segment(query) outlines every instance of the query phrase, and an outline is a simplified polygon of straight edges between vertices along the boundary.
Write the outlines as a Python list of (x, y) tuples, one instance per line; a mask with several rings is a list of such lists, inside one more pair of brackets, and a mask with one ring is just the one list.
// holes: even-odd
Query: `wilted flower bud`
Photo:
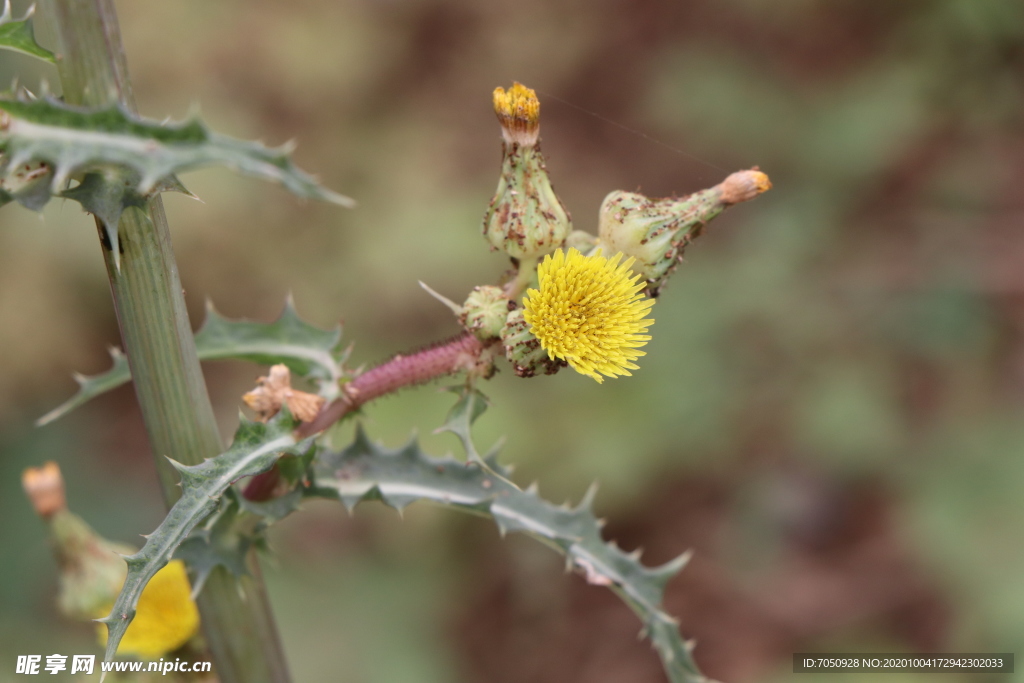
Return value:
[(617, 251), (636, 259), (632, 269), (642, 274), (647, 281), (648, 292), (655, 295), (681, 259), (686, 245), (701, 233), (705, 225), (730, 205), (749, 200), (772, 187), (767, 175), (755, 169), (730, 174), (721, 184), (680, 199), (651, 199), (637, 193), (618, 191), (610, 193), (602, 203), (599, 220), (599, 240), (612, 253)]
[(325, 401), (323, 397), (291, 388), (290, 368), (283, 364), (278, 364), (271, 367), (268, 376), (258, 377), (256, 388), (242, 396), (243, 401), (258, 414), (259, 420), (266, 422), (280, 410), (282, 405), (287, 405), (292, 415), (303, 422), (309, 422), (315, 419)]
[(111, 543), (100, 537), (82, 520), (67, 509), (64, 496), (64, 486), (59, 467), (52, 461), (41, 467), (25, 469), (22, 476), (23, 487), (37, 513), (49, 522), (56, 556), (60, 569), (58, 603), (61, 612), (72, 619), (87, 620), (106, 615), (101, 612), (112, 603), (123, 583), (126, 572), (125, 563), (119, 554), (131, 554), (135, 551), (129, 547)]
[(509, 312), (509, 298), (500, 287), (485, 285), (474, 288), (464, 304), (459, 315), (459, 320), (466, 329), (470, 331), (482, 341), (499, 337)]
[[(103, 539), (79, 517), (68, 510), (65, 503), (63, 482), (59, 468), (54, 462), (48, 462), (43, 467), (25, 469), (22, 478), (23, 487), (37, 513), (48, 521), (60, 572), (58, 602), (59, 610), (69, 618), (88, 621), (107, 616), (125, 580), (127, 567), (122, 555), (132, 555), (135, 549)], [(157, 658), (180, 647), (193, 636), (199, 626), (199, 613), (191, 597), (191, 589), (184, 564), (175, 559), (156, 573), (139, 598), (136, 616), (117, 649), (120, 654), (135, 654), (145, 657)], [(106, 642), (106, 627), (99, 625), (100, 643)]]
[(554, 191), (547, 174), (539, 144), (539, 102), (534, 91), (516, 82), (508, 91), (499, 87), (494, 92), (494, 108), (502, 126), (503, 140), (503, 162), (498, 187), (483, 221), (483, 232), (492, 246), (518, 259), (540, 257), (562, 246), (571, 229), (571, 218)]
[(721, 193), (721, 202), (726, 206), (747, 201), (770, 189), (772, 185), (767, 175), (756, 167), (749, 170), (736, 172), (728, 176), (718, 187)]
[(568, 364), (565, 360), (552, 359), (536, 337), (532, 333), (529, 326), (525, 320), (522, 309), (517, 309), (508, 313), (506, 323), (501, 332), (501, 337), (507, 359), (512, 363), (516, 375), (520, 377), (532, 377), (539, 373), (548, 374), (553, 374)]

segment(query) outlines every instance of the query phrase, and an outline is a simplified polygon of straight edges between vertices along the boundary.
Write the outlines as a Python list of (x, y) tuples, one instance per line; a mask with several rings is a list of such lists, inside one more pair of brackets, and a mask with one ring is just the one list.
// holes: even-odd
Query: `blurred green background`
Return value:
[[(276, 144), (295, 138), (297, 163), (361, 203), (355, 211), (296, 201), (283, 190), (215, 169), (182, 178), (203, 201), (165, 197), (190, 313), (198, 326), (207, 297), (226, 315), (270, 321), (293, 292), (300, 314), (324, 328), (343, 319), (355, 362), (370, 364), (458, 331), (449, 312), (419, 290), (417, 279), (459, 302), (472, 286), (493, 281), (506, 264), (482, 239), (478, 224), (497, 180), (501, 145), (489, 93), (516, 80), (539, 90), (549, 171), (578, 228), (595, 230), (599, 201), (614, 188), (665, 197), (712, 186), (733, 170), (760, 164), (776, 187), (756, 201), (727, 211), (693, 247), (654, 309), (653, 339), (636, 375), (600, 385), (573, 372), (521, 381), (506, 369), (484, 387), (494, 406), (477, 424), (481, 444), (508, 435), (504, 456), (524, 485), (537, 478), (547, 498), (577, 500), (593, 479), (600, 482), (597, 511), (610, 519), (606, 534), (658, 564), (692, 546), (697, 555), (666, 596), (706, 673), (729, 682), (825, 679), (790, 673), (793, 651), (1024, 652), (1024, 203), (1024, 5), (1016, 0), (588, 0), (479, 3), (464, 0), (175, 1), (118, 4), (138, 106), (146, 116), (183, 118), (194, 105), (217, 131)], [(640, 623), (611, 595), (561, 571), (561, 559), (526, 539), (499, 540), (493, 525), (418, 505), (398, 515), (368, 504), (350, 518), (339, 506), (314, 505), (275, 528), (265, 572), (296, 681), (394, 682), (403, 681), (663, 681), (656, 655), (635, 637)], [(70, 505), (106, 536), (136, 544), (162, 517), (162, 504), (134, 396), (126, 387), (41, 430), (31, 422), (75, 391), (71, 372), (102, 372), (119, 337), (92, 220), (71, 203), (53, 201), (40, 218), (16, 206), (3, 209), (0, 237), (0, 680), (14, 678), (14, 654), (97, 651), (90, 626), (61, 621), (54, 606), (55, 570), (43, 530), (19, 489), (21, 469), (53, 458), (66, 472)], [(363, 418), (373, 437), (395, 446), (415, 430), (435, 454), (457, 449), (454, 437), (431, 435), (453, 400), (429, 386), (371, 404)], [(239, 398), (262, 368), (238, 363), (206, 366), (208, 383), (226, 436), (236, 425)], [(1, 53), (0, 78), (33, 85), (56, 74), (20, 56)], [(891, 675), (872, 680), (925, 681), (926, 675)], [(948, 673), (943, 681), (984, 680)]]

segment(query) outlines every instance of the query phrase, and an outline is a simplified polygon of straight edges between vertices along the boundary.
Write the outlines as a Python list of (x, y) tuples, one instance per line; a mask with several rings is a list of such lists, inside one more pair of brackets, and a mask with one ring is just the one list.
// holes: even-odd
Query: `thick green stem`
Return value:
[[(224, 450), (197, 357), (162, 203), (156, 196), (145, 211), (133, 208), (124, 211), (118, 227), (121, 253), (119, 269), (101, 225), (97, 222), (123, 342), (166, 500), (170, 504), (180, 495), (176, 473), (167, 465), (166, 456), (186, 464), (196, 464)], [(211, 576), (198, 599), (205, 634), (220, 680), (225, 683), (287, 683), (289, 675), (255, 556), (248, 558), (252, 575), (237, 582), (221, 567)], [(65, 99), (70, 104), (99, 107), (119, 102), (135, 110), (113, 0), (53, 0), (51, 13), (59, 44), (56, 57)]]

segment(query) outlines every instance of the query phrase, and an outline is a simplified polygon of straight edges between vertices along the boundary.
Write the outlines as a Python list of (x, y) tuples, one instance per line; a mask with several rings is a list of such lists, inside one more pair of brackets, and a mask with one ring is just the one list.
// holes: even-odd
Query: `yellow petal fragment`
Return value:
[[(118, 646), (118, 655), (134, 655), (149, 659), (157, 659), (177, 649), (186, 643), (196, 631), (200, 622), (199, 613), (191, 597), (191, 589), (184, 563), (180, 560), (173, 560), (153, 576), (139, 598), (136, 615)], [(98, 628), (99, 641), (104, 648), (107, 642), (107, 627), (99, 623)], [(96, 616), (104, 618), (110, 611), (112, 604)]]

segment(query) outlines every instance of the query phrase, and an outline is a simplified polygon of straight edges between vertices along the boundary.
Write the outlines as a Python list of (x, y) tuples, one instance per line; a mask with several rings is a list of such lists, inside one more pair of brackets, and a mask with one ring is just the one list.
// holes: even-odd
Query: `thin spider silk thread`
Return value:
[(547, 92), (537, 89), (536, 92), (540, 94), (593, 117), (601, 121), (644, 139), (652, 143), (724, 173), (729, 173), (726, 169), (693, 154), (674, 147), (639, 130), (630, 127), (613, 120)]

